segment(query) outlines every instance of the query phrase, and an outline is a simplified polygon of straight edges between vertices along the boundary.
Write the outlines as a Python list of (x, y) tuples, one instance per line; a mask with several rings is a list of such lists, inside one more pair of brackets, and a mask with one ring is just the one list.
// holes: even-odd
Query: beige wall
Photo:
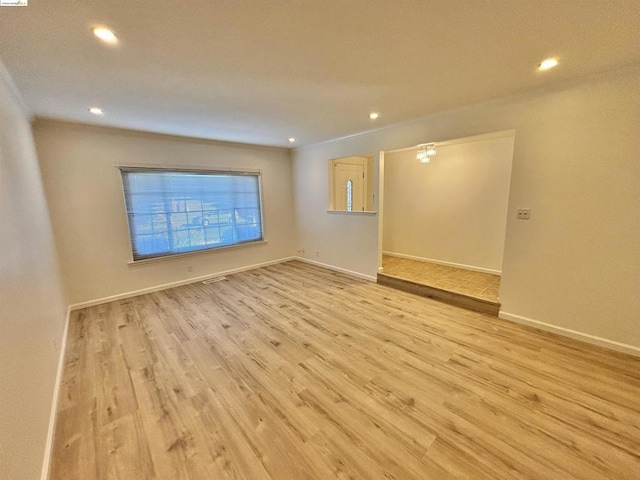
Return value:
[(513, 134), (502, 134), (494, 138), (479, 137), (448, 142), (438, 148), (437, 154), (429, 164), (421, 164), (416, 159), (416, 149), (386, 154), (384, 165), (384, 210), (383, 251), (499, 273), (502, 263), (507, 216), (507, 210), (514, 141)]
[(11, 92), (10, 80), (3, 78), (3, 68), (0, 62), (0, 403), (0, 480), (39, 479), (43, 463), (57, 368), (67, 308), (57, 264), (55, 248), (30, 125)]
[[(640, 215), (636, 212), (640, 201), (640, 134), (640, 66), (636, 65), (556, 89), (475, 106), (428, 117), (417, 121), (337, 141), (299, 148), (294, 154), (294, 184), (300, 248), (312, 251), (319, 248), (326, 263), (374, 276), (377, 264), (378, 217), (333, 216), (326, 213), (327, 198), (326, 161), (331, 158), (399, 148), (417, 144), (425, 139), (437, 141), (511, 129), (516, 132), (508, 213), (501, 294), (502, 314), (515, 318), (536, 321), (640, 348)], [(531, 220), (515, 220), (515, 208), (531, 207)]]
[[(328, 160), (335, 158), (354, 156), (368, 156), (373, 150), (360, 149), (359, 144), (345, 145), (340, 142), (332, 142), (299, 149), (294, 152), (293, 176), (294, 181), (296, 224), (298, 236), (298, 252), (301, 257), (361, 274), (374, 279), (377, 272), (377, 219), (376, 215), (357, 213), (329, 213), (329, 177)], [(378, 183), (377, 167), (378, 162), (376, 157), (373, 170), (374, 186)], [(378, 209), (377, 188), (375, 188), (376, 194), (373, 205), (374, 210)]]
[[(46, 190), (52, 213), (52, 220), (60, 254), (61, 264), (71, 305), (144, 289), (288, 257), (295, 254), (295, 233), (293, 216), (290, 155), (288, 150), (205, 141), (48, 121), (37, 121), (33, 127)], [(120, 174), (116, 164), (184, 167), (258, 169), (262, 170), (265, 232), (266, 243), (183, 256), (130, 266), (131, 252)]]

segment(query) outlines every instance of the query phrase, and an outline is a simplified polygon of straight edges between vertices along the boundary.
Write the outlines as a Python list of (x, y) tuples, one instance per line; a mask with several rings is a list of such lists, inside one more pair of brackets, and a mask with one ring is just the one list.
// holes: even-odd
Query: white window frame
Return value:
[[(265, 233), (264, 210), (262, 178), (262, 170), (233, 169), (235, 168), (224, 169), (218, 168), (214, 169), (198, 168), (166, 167), (140, 166), (128, 166), (116, 165), (120, 171), (122, 186), (125, 216), (127, 220), (131, 257), (130, 264), (134, 264), (171, 258), (180, 256), (198, 254), (218, 250), (265, 243)], [(230, 244), (211, 246), (207, 246), (186, 251), (169, 252), (147, 255), (136, 255), (133, 226), (129, 220), (130, 215), (125, 178), (126, 173), (141, 173), (182, 173), (187, 174), (252, 176), (257, 177), (259, 208), (259, 219), (261, 231), (261, 238), (237, 242)]]

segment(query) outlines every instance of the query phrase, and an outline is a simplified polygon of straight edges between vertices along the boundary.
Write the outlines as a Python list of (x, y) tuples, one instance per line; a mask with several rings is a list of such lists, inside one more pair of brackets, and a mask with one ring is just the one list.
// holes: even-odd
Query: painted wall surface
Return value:
[(385, 154), (385, 162), (383, 247), (384, 251), (499, 272), (501, 270), (507, 219), (507, 209), (514, 142), (513, 135), (448, 144), (439, 148), (436, 156), (427, 164), (421, 164), (416, 159), (416, 150)]
[[(291, 158), (288, 150), (189, 139), (50, 121), (37, 121), (33, 127), (64, 276), (71, 305), (134, 291), (284, 258), (295, 254), (295, 237), (291, 177)], [(201, 168), (259, 169), (262, 173), (264, 212), (265, 243), (188, 255), (133, 265), (128, 264), (132, 257), (120, 173), (115, 166), (120, 165), (177, 166)]]
[[(636, 65), (562, 87), (434, 115), (412, 122), (337, 141), (299, 148), (294, 153), (294, 177), (296, 210), (299, 232), (299, 246), (309, 251), (319, 250), (326, 263), (371, 275), (375, 275), (377, 264), (378, 217), (333, 216), (326, 213), (327, 197), (326, 161), (331, 158), (405, 147), (427, 140), (438, 141), (512, 129), (516, 131), (500, 298), (503, 312), (623, 343), (640, 347), (640, 218), (636, 210), (640, 202), (640, 175), (640, 66)], [(515, 209), (521, 207), (531, 207), (531, 220), (515, 220)]]
[(44, 456), (59, 356), (67, 309), (42, 182), (30, 125), (12, 92), (9, 80), (4, 79), (0, 71), (0, 252), (0, 376), (0, 479), (12, 480), (40, 478)]
[[(374, 150), (366, 150), (366, 142), (350, 144), (335, 142), (299, 149), (294, 152), (293, 176), (294, 182), (296, 223), (298, 235), (298, 256), (361, 274), (375, 279), (377, 271), (377, 215), (354, 212), (328, 212), (330, 204), (329, 195), (329, 177), (328, 160), (336, 158), (354, 156), (370, 156)], [(373, 180), (375, 186), (378, 182), (378, 158), (374, 156)], [(378, 209), (377, 186), (372, 209)]]

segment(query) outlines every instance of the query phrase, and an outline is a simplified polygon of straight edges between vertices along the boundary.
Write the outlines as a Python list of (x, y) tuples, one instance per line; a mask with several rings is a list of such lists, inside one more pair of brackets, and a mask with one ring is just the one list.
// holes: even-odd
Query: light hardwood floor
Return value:
[(249, 480), (412, 479), (638, 479), (640, 475), (640, 360), (298, 262), (290, 262), (230, 276), (226, 280), (206, 285), (199, 283), (76, 311), (72, 313), (53, 455), (51, 479), (245, 479)]

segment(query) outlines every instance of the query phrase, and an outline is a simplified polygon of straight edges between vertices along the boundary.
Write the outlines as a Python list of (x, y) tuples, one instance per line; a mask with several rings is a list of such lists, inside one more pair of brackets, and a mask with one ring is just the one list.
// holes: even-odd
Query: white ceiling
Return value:
[[(186, 0), (29, 0), (28, 7), (0, 7), (0, 58), (12, 76), (33, 115), (188, 136), (290, 147), (287, 137), (296, 136), (298, 145), (318, 142), (579, 77), (625, 64), (640, 62), (640, 0)], [(117, 46), (107, 46), (91, 36), (91, 27), (99, 24), (111, 27), (121, 40)], [(537, 63), (548, 56), (559, 56), (560, 66), (547, 72), (536, 72)], [(94, 104), (105, 109), (104, 117), (91, 116), (86, 109)], [(380, 110), (382, 117), (373, 123), (367, 114)]]

